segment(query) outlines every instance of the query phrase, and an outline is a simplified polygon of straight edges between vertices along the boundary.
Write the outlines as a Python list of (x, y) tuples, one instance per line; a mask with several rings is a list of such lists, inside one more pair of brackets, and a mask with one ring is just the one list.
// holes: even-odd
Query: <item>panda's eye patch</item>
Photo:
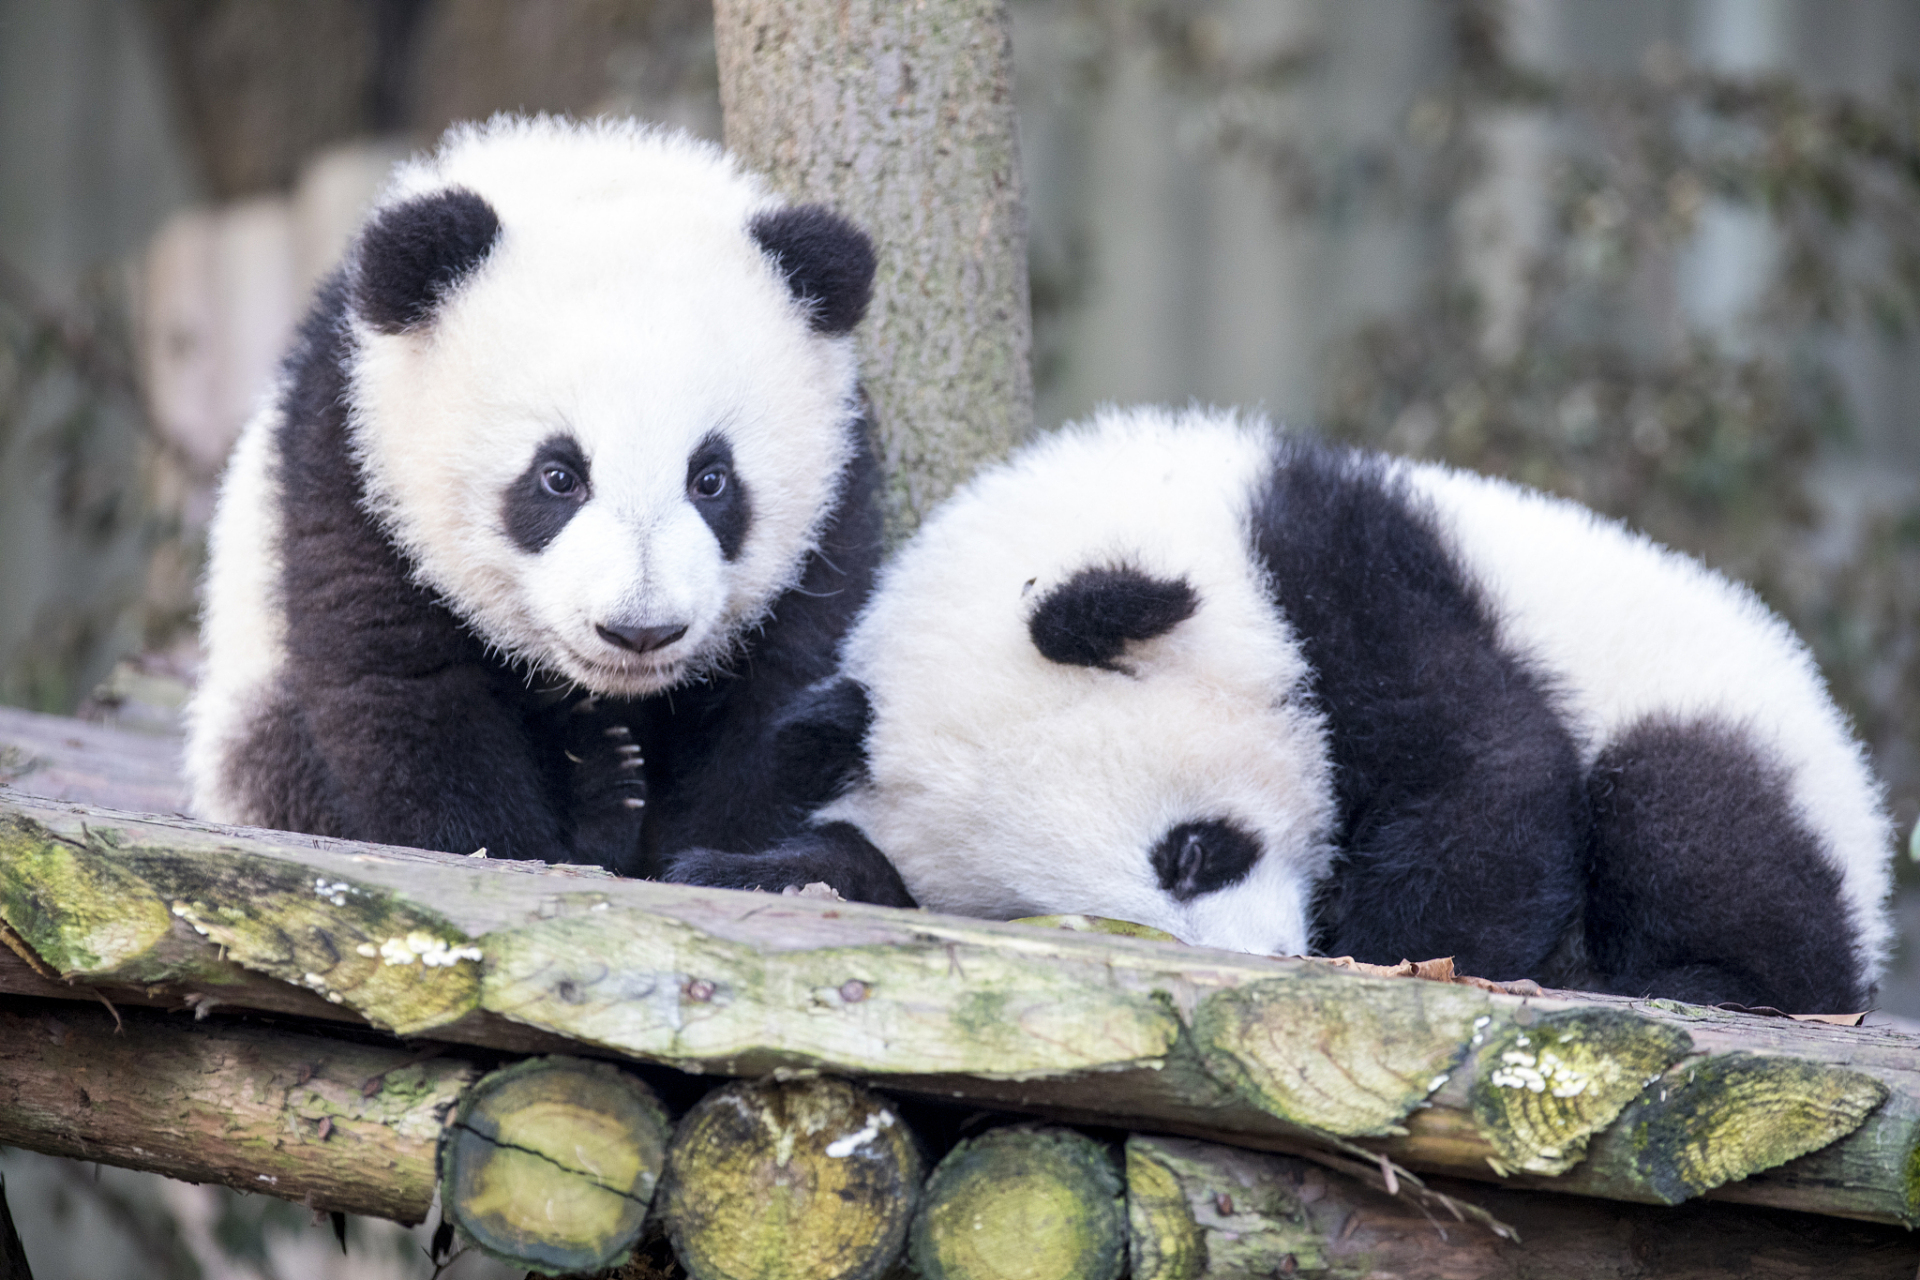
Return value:
[(502, 495), (501, 520), (506, 532), (520, 548), (538, 555), (585, 505), (591, 494), (591, 475), (585, 454), (570, 436), (556, 434), (540, 443), (526, 469), (510, 482)]
[(717, 498), (727, 487), (729, 471), (723, 466), (712, 466), (700, 472), (691, 485), (691, 491), (698, 497), (708, 499)]
[(1166, 832), (1151, 851), (1150, 859), (1160, 887), (1181, 903), (1244, 880), (1262, 853), (1258, 841), (1243, 829), (1225, 821), (1211, 820), (1178, 824)]
[(731, 562), (740, 555), (752, 524), (753, 510), (747, 483), (736, 467), (731, 445), (722, 430), (716, 428), (700, 440), (689, 455), (685, 482), (688, 499), (714, 535), (724, 559)]

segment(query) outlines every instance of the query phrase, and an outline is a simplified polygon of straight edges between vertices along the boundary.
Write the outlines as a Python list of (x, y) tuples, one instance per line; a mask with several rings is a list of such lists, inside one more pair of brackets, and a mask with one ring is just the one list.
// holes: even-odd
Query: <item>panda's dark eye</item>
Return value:
[(698, 474), (691, 486), (692, 492), (698, 497), (708, 499), (716, 498), (725, 490), (728, 480), (728, 473), (725, 467), (709, 467)]
[(563, 466), (551, 463), (541, 468), (539, 475), (539, 483), (544, 492), (555, 497), (570, 498), (577, 496), (581, 488), (579, 478), (569, 469)]

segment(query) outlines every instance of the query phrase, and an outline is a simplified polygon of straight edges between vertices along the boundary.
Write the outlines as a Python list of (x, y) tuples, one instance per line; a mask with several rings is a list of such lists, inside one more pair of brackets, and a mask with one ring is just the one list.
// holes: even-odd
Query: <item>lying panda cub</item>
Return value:
[(766, 888), (824, 878), (851, 896), (996, 918), (1078, 911), (1148, 923), (1195, 943), (1277, 955), (1315, 950), (1384, 963), (1452, 954), (1465, 973), (1811, 1012), (1863, 1009), (1887, 948), (1890, 828), (1874, 779), (1802, 644), (1747, 590), (1581, 507), (1491, 479), (1276, 435), (1224, 412), (1132, 410), (1054, 435), (970, 483), (900, 553), (845, 645), (842, 674), (784, 729), (796, 751), (844, 761), (844, 788), (805, 836), (757, 859), (691, 851), (671, 869), (675, 878)]
[(243, 431), (220, 494), (204, 598), (205, 678), (191, 707), (188, 763), (198, 812), (213, 819), (500, 857), (594, 862), (627, 874), (650, 870), (649, 847), (758, 848), (799, 828), (807, 804), (786, 795), (761, 754), (765, 725), (794, 694), (831, 672), (833, 647), (866, 596), (879, 544), (875, 462), (866, 439), (851, 335), (868, 301), (875, 259), (865, 235), (823, 208), (787, 206), (710, 144), (633, 124), (505, 118), (451, 130), (436, 154), (401, 167), (303, 327), (272, 402)]

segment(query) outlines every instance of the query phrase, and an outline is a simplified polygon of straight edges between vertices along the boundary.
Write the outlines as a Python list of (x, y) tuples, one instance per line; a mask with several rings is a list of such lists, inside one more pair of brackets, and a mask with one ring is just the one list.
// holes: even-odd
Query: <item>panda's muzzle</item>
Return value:
[(644, 654), (661, 649), (676, 642), (686, 634), (688, 625), (669, 623), (655, 626), (631, 626), (596, 624), (595, 631), (607, 643), (636, 654)]

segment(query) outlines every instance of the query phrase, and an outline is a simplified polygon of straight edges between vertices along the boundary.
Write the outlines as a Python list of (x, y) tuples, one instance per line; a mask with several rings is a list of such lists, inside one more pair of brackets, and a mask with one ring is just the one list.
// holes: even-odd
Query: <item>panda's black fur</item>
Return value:
[[(531, 645), (490, 633), (466, 600), (434, 584), (370, 487), (366, 431), (406, 432), (409, 423), (373, 422), (352, 381), (374, 333), (417, 345), (438, 343), (442, 315), (514, 235), (534, 235), (473, 190), (457, 185), (387, 202), (371, 217), (345, 267), (323, 286), (287, 360), (275, 402), (252, 427), (222, 498), (209, 596), (207, 685), (193, 711), (189, 759), (202, 812), (224, 820), (462, 853), (596, 863), (625, 874), (647, 874), (662, 849), (756, 849), (797, 832), (816, 798), (772, 768), (772, 727), (786, 706), (831, 670), (835, 645), (867, 596), (880, 543), (876, 465), (847, 354), (821, 359), (846, 385), (812, 387), (824, 509), (792, 516), (771, 596), (735, 602), (680, 679), (639, 695), (568, 676)], [(739, 217), (732, 271), (756, 312), (717, 320), (760, 326), (803, 360), (812, 341), (844, 348), (866, 305), (875, 262), (866, 236), (826, 209), (782, 207), (717, 153), (687, 140), (636, 129), (503, 120), (448, 145), (584, 146), (583, 163), (657, 151), (728, 197), (710, 221)], [(532, 573), (601, 477), (560, 422), (503, 429), (528, 461), (494, 498), (466, 514)], [(729, 572), (753, 538), (769, 480), (737, 462), (725, 418), (687, 428), (694, 447), (660, 463), (687, 470), (688, 495), (718, 548), (714, 572)], [(686, 625), (645, 626), (644, 598), (597, 628), (613, 657), (669, 650)], [(245, 680), (228, 672), (273, 638), (277, 659)], [(720, 492), (706, 500), (697, 487), (718, 475)], [(554, 492), (563, 473), (579, 488)]]
[[(1082, 912), (1140, 920), (1194, 941), (1258, 951), (1312, 950), (1379, 963), (1452, 955), (1463, 973), (1798, 1011), (1863, 1009), (1885, 950), (1888, 828), (1877, 789), (1797, 641), (1744, 590), (1571, 505), (1478, 478), (1244, 427), (1227, 415), (1120, 412), (1036, 446), (959, 494), (886, 572), (871, 608), (849, 637), (842, 676), (810, 695), (816, 726), (789, 725), (786, 740), (807, 745), (816, 789), (837, 788), (811, 833), (758, 857), (689, 852), (671, 868), (675, 879), (771, 889), (821, 879), (858, 898), (988, 915)], [(1301, 768), (1289, 784), (1207, 786), (1274, 742)], [(1259, 716), (1220, 724), (1221, 755), (1183, 775), (1196, 741), (1178, 720), (1224, 706)], [(1150, 696), (1158, 684), (1173, 690), (1135, 734), (1077, 735), (1073, 726)], [(1300, 660), (1237, 686), (1236, 654), (1266, 643)], [(1210, 500), (1239, 511), (1195, 533)], [(1587, 643), (1616, 666), (1599, 672), (1577, 659)], [(1687, 623), (1667, 641), (1647, 635), (1685, 613)], [(1740, 677), (1747, 665), (1769, 673), (1764, 688)]]

